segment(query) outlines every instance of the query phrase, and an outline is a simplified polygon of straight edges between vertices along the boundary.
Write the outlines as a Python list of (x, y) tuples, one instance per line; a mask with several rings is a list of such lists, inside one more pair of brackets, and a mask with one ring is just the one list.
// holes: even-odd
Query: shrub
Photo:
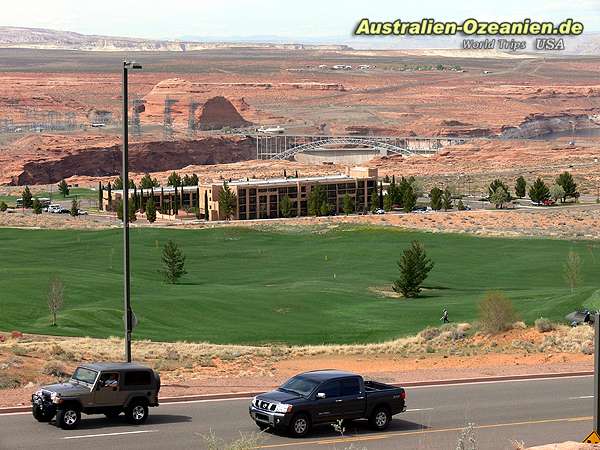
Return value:
[(58, 361), (49, 361), (42, 367), (42, 374), (49, 375), (59, 378), (65, 378), (69, 375), (66, 370), (62, 363)]
[(538, 318), (540, 319), (535, 320), (535, 326), (536, 330), (542, 333), (553, 331), (555, 328), (555, 326), (550, 320), (543, 317)]
[(23, 337), (23, 333), (19, 331), (12, 331), (11, 334), (11, 338), (16, 339), (18, 339)]
[(14, 355), (19, 356), (23, 356), (27, 355), (28, 352), (26, 348), (18, 345), (14, 345), (11, 347), (11, 351)]
[(228, 443), (216, 436), (211, 429), (207, 435), (201, 435), (203, 441), (203, 448), (210, 450), (247, 450), (254, 449), (259, 447), (263, 438), (262, 433), (251, 433), (247, 434), (240, 432), (240, 438)]
[(437, 337), (441, 334), (441, 332), (440, 328), (431, 327), (427, 327), (419, 333), (419, 336), (423, 339), (427, 341), (429, 341)]
[(488, 292), (479, 305), (479, 323), (482, 331), (493, 334), (502, 332), (511, 329), (512, 325), (516, 320), (516, 314), (511, 300), (505, 296), (503, 292)]
[(18, 388), (21, 384), (20, 380), (14, 376), (12, 375), (0, 373), (0, 389), (11, 389)]
[(586, 341), (581, 344), (581, 352), (587, 355), (591, 355), (594, 354), (594, 345), (593, 341), (589, 340), (591, 341)]

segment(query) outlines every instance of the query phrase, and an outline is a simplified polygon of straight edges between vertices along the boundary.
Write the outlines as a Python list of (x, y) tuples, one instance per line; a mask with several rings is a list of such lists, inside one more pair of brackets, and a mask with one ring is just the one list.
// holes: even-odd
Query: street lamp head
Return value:
[(134, 61), (124, 61), (123, 64), (124, 68), (129, 69), (137, 70), (141, 70), (142, 69), (142, 65)]

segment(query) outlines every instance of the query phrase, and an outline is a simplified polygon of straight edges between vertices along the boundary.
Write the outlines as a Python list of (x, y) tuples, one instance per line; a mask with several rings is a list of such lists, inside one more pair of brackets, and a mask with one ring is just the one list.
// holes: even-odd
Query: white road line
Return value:
[(418, 408), (414, 409), (408, 409), (404, 412), (411, 412), (426, 411), (430, 411), (434, 409), (435, 408)]
[(584, 399), (594, 398), (594, 396), (592, 395), (588, 395), (586, 396), (570, 397), (569, 396), (569, 400), (573, 400)]
[(85, 435), (71, 436), (61, 438), (67, 440), (74, 439), (91, 438), (100, 437), (113, 436), (133, 434), (150, 433), (156, 432), (159, 430), (142, 430), (138, 431), (118, 432), (110, 433)]
[(593, 377), (593, 375), (571, 375), (573, 376), (555, 377), (525, 378), (523, 379), (498, 380), (484, 381), (462, 382), (457, 381), (457, 382), (441, 384), (432, 384), (417, 386), (408, 386), (404, 387), (405, 390), (438, 388), (451, 387), (465, 386), (483, 384), (496, 384), (507, 383), (526, 382), (549, 381), (557, 381), (576, 378), (582, 378)]

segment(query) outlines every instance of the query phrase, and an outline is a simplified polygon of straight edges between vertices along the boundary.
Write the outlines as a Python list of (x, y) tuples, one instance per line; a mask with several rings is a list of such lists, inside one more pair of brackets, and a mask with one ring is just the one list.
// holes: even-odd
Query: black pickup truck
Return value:
[(353, 373), (335, 370), (319, 370), (300, 374), (290, 379), (276, 390), (254, 397), (249, 408), (250, 415), (260, 429), (272, 428), (277, 431), (289, 431), (293, 436), (300, 437), (306, 435), (314, 424), (333, 423), (339, 420), (348, 420), (366, 418), (374, 429), (383, 430), (387, 428), (393, 415), (406, 411), (406, 395), (404, 389), (372, 381), (364, 381), (361, 376)]

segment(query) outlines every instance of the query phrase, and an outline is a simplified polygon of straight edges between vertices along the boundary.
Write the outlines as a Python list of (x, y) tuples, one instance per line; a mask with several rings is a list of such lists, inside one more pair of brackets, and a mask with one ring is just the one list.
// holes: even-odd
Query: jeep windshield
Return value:
[(298, 376), (292, 378), (287, 381), (281, 386), (278, 389), (285, 392), (293, 393), (299, 395), (303, 397), (308, 397), (318, 385), (319, 383), (313, 380), (312, 380)]
[(79, 367), (74, 373), (71, 378), (72, 381), (81, 382), (86, 384), (93, 385), (99, 372), (87, 368)]

